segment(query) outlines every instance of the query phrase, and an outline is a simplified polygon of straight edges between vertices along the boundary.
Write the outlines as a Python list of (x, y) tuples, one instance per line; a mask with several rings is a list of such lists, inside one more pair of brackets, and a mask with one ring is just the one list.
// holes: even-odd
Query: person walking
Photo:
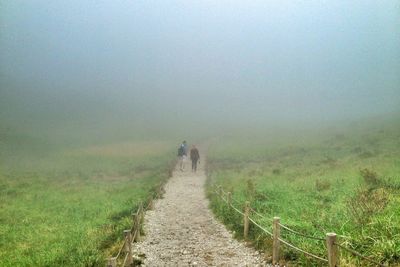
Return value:
[(192, 162), (192, 172), (196, 172), (197, 170), (197, 163), (199, 162), (200, 158), (199, 152), (195, 145), (193, 145), (190, 152), (190, 158)]
[(178, 150), (178, 157), (180, 169), (182, 171), (184, 171), (185, 167), (185, 163), (187, 155), (187, 146), (186, 141), (183, 141)]

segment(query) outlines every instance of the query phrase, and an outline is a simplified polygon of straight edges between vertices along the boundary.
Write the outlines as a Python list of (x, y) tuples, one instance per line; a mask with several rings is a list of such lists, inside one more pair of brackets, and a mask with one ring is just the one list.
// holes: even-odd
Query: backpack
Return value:
[(178, 150), (178, 156), (183, 156), (185, 152), (184, 146), (180, 146)]

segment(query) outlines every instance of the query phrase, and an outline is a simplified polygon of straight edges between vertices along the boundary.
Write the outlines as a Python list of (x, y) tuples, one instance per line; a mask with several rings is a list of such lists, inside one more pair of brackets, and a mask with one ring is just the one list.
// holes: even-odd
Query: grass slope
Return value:
[[(236, 136), (225, 137), (211, 147), (208, 166), (209, 186), (216, 184), (221, 185), (227, 191), (233, 192), (233, 198), (241, 203), (247, 200), (251, 201), (251, 206), (264, 215), (266, 219), (255, 218), (267, 228), (271, 229), (273, 216), (279, 216), (282, 223), (300, 232), (323, 238), (327, 232), (336, 232), (340, 237), (339, 241), (343, 244), (375, 259), (396, 266), (400, 264), (400, 121), (399, 117), (380, 122), (367, 121), (345, 127), (329, 129), (317, 132), (296, 131), (291, 134), (278, 135), (267, 133), (244, 138)], [(210, 193), (211, 206), (219, 218), (240, 236), (242, 232), (242, 219)], [(282, 237), (304, 249), (326, 258), (325, 242), (315, 241), (292, 235), (282, 230)], [(317, 266), (321, 264), (285, 247), (283, 253), (285, 260), (298, 265)], [(250, 230), (250, 238), (261, 248), (271, 251), (271, 240), (253, 226)], [(342, 266), (368, 266), (367, 262), (363, 261), (343, 251), (341, 256)]]
[(151, 142), (147, 141), (118, 142), (114, 144), (61, 148), (51, 148), (40, 142), (21, 136), (10, 134), (1, 138), (0, 193), (0, 266), (103, 266), (105, 258), (118, 250), (121, 243), (123, 229), (128, 229), (131, 223), (130, 213), (137, 208), (139, 203), (147, 198), (158, 184), (169, 176), (169, 169), (174, 159), (174, 151), (170, 150), (170, 144), (166, 141)]

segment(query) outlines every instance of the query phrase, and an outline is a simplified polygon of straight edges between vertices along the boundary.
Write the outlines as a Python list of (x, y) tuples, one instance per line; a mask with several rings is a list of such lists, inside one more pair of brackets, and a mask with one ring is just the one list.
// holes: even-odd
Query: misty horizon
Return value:
[(0, 51), (0, 116), (4, 124), (13, 126), (52, 122), (52, 128), (67, 128), (76, 125), (90, 125), (87, 127), (119, 127), (122, 131), (127, 124), (145, 126), (162, 131), (173, 125), (182, 124), (216, 127), (237, 125), (282, 124), (309, 123), (352, 120), (400, 112), (400, 21), (399, 4), (395, 1), (364, 1), (344, 2), (256, 1), (249, 3), (222, 1), (171, 1), (167, 2), (143, 1), (92, 2), (70, 1), (14, 1), (3, 3), (1, 12)]

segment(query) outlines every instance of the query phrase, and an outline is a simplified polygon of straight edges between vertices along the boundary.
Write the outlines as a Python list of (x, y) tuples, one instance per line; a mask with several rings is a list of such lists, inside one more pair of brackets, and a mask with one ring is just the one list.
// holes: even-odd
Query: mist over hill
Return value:
[(13, 1), (2, 4), (0, 42), (0, 116), (2, 129), (45, 138), (58, 137), (71, 140), (105, 138), (100, 136), (127, 138), (133, 135), (145, 137), (152, 135), (209, 135), (241, 129), (330, 125), (339, 121), (350, 121), (399, 112), (400, 102), (400, 18), (397, 1), (374, 2), (368, 1), (322, 3), (315, 1), (305, 3), (289, 1), (277, 2), (254, 1), (250, 3), (219, 1), (215, 3), (209, 1), (195, 2), (178, 1), (164, 2), (142, 1), (127, 2), (35, 1)]

